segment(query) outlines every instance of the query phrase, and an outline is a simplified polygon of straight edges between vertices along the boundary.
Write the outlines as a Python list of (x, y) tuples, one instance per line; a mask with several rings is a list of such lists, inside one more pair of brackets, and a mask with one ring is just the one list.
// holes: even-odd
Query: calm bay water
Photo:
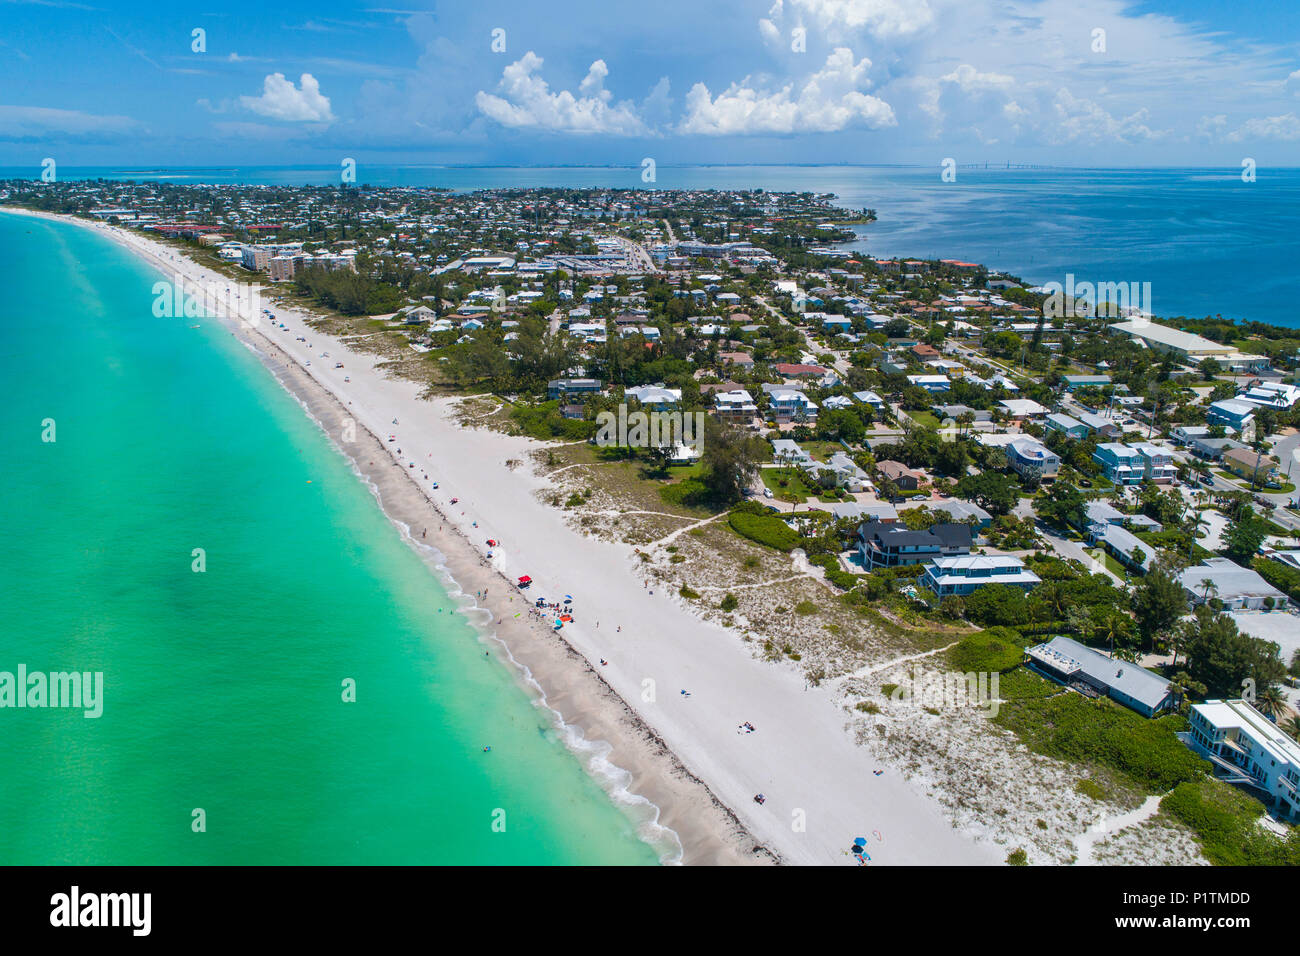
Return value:
[[(1151, 282), (1154, 311), (1161, 316), (1214, 316), (1300, 327), (1300, 316), (1289, 293), (1300, 280), (1300, 170), (1259, 167), (1255, 183), (1243, 183), (1240, 169), (1011, 169), (959, 167), (956, 183), (943, 183), (937, 159), (934, 167), (812, 166), (658, 166), (655, 184), (642, 184), (640, 166), (543, 168), (358, 165), (357, 181), (376, 185), (437, 186), (459, 190), (506, 187), (751, 188), (835, 193), (844, 206), (876, 209), (878, 222), (859, 228), (861, 250), (872, 255), (956, 258), (981, 262), (1034, 283), (1064, 282), (1068, 273), (1089, 282)], [(61, 178), (109, 178), (187, 183), (338, 184), (338, 166), (169, 169), (140, 167), (60, 168)], [(40, 169), (0, 169), (0, 177), (36, 178)]]
[[(0, 304), (0, 423), (5, 445), (0, 471), (0, 671), (103, 671), (104, 715), (92, 720), (73, 710), (0, 709), (0, 863), (140, 864), (319, 863), (655, 863), (656, 854), (559, 741), (548, 720), (481, 644), (438, 582), (399, 537), (337, 451), (250, 353), (214, 320), (157, 319), (151, 314), (153, 274), (124, 251), (76, 227), (0, 215), (0, 250), (10, 280)], [(343, 678), (356, 680), (357, 702), (341, 701)], [(206, 833), (191, 831), (193, 809), (206, 811)], [(206, 573), (191, 570), (194, 548), (206, 550)], [(45, 419), (54, 419), (56, 442), (41, 441)], [(493, 830), (504, 810), (505, 833)]]

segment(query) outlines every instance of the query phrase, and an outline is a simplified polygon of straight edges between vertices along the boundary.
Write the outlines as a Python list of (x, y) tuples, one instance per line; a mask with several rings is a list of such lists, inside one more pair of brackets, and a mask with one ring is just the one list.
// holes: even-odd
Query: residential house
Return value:
[(1226, 399), (1211, 403), (1207, 411), (1206, 420), (1210, 425), (1219, 424), (1237, 431), (1241, 432), (1254, 421), (1254, 414), (1259, 407), (1249, 402), (1233, 399)]
[(912, 374), (906, 376), (911, 385), (920, 387), (932, 393), (946, 392), (952, 387), (947, 375), (937, 374)]
[(1059, 472), (1061, 462), (1059, 456), (1044, 445), (1029, 436), (1020, 436), (1006, 443), (1004, 450), (1008, 465), (1022, 477), (1031, 480), (1054, 479)]
[(887, 404), (878, 394), (870, 390), (863, 390), (865, 391), (854, 392), (852, 397), (859, 402), (870, 406), (877, 412), (883, 411), (887, 409)]
[(991, 514), (976, 504), (959, 500), (954, 498), (933, 502), (929, 502), (924, 506), (933, 512), (946, 514), (951, 521), (970, 524), (978, 530), (987, 529), (992, 523), (993, 519)]
[(1204, 560), (1201, 565), (1188, 568), (1179, 574), (1179, 580), (1192, 603), (1197, 605), (1216, 598), (1227, 608), (1238, 610), (1259, 610), (1269, 605), (1285, 609), (1288, 603), (1287, 595), (1269, 584), (1254, 569), (1244, 568), (1227, 558), (1213, 557)]
[(1050, 430), (1061, 432), (1071, 439), (1079, 440), (1086, 438), (1090, 430), (1086, 424), (1068, 415), (1061, 413), (1048, 414), (1045, 420), (1045, 427)]
[(553, 380), (548, 383), (547, 392), (548, 399), (554, 400), (564, 395), (599, 393), (602, 387), (601, 381), (596, 379), (571, 378)]
[(1078, 420), (1100, 436), (1109, 439), (1121, 437), (1123, 433), (1123, 428), (1113, 420), (1098, 414), (1088, 411), (1081, 411), (1078, 416)]
[(1105, 695), (1147, 717), (1153, 717), (1173, 707), (1176, 701), (1166, 678), (1129, 662), (1117, 660), (1067, 637), (1059, 636), (1048, 642), (1027, 649), (1028, 666), (1048, 678), (1090, 696)]
[(1089, 529), (1095, 543), (1100, 545), (1127, 569), (1145, 574), (1151, 567), (1155, 557), (1156, 548), (1140, 539), (1126, 528), (1112, 524), (1108, 524), (1103, 527), (1094, 526)]
[(782, 385), (763, 384), (762, 391), (768, 395), (770, 416), (779, 423), (787, 423), (793, 421), (815, 421), (820, 407), (806, 396), (802, 391)]
[(1246, 480), (1265, 483), (1276, 470), (1269, 457), (1254, 449), (1246, 447), (1229, 448), (1221, 455), (1221, 463), (1226, 470)]
[(967, 555), (955, 557), (942, 557), (929, 562), (919, 582), (940, 597), (969, 595), (979, 588), (989, 584), (1001, 584), (1022, 589), (1027, 592), (1040, 583), (1040, 578), (1026, 568), (1020, 558), (1009, 555)]
[(1030, 399), (1003, 399), (997, 404), (1011, 420), (1020, 421), (1044, 417), (1049, 412), (1044, 406)]
[(1144, 467), (1143, 478), (1157, 484), (1164, 484), (1171, 483), (1177, 476), (1177, 467), (1173, 455), (1169, 450), (1153, 444), (1142, 442), (1129, 446), (1139, 453)]
[(969, 555), (973, 539), (972, 529), (967, 525), (955, 523), (939, 523), (927, 529), (914, 531), (899, 523), (867, 521), (858, 528), (859, 550), (864, 566), (870, 568), (903, 566), (927, 562), (946, 557)]
[(876, 468), (883, 479), (891, 481), (904, 491), (916, 491), (925, 480), (924, 474), (909, 468), (900, 462), (889, 460), (876, 462)]
[(789, 439), (777, 439), (772, 442), (774, 461), (780, 465), (787, 465), (806, 466), (813, 462), (813, 458), (794, 441)]
[(1063, 383), (1065, 391), (1071, 392), (1078, 388), (1090, 387), (1103, 388), (1110, 385), (1112, 380), (1109, 375), (1101, 374), (1074, 374), (1062, 376)]
[(715, 413), (722, 420), (734, 423), (747, 423), (759, 413), (753, 398), (747, 390), (738, 388), (724, 392), (719, 392), (714, 395)]
[(1227, 451), (1234, 449), (1245, 449), (1249, 447), (1238, 441), (1228, 438), (1193, 438), (1189, 443), (1189, 450), (1196, 456), (1209, 461), (1219, 461)]
[(1146, 466), (1141, 454), (1135, 449), (1121, 443), (1108, 442), (1098, 444), (1092, 455), (1092, 460), (1101, 466), (1106, 477), (1115, 485), (1130, 485), (1139, 484), (1144, 478)]
[(624, 393), (624, 400), (635, 399), (645, 408), (649, 410), (660, 410), (675, 407), (681, 403), (682, 389), (671, 389), (658, 385), (646, 385), (637, 387), (625, 388)]
[(779, 374), (788, 378), (805, 378), (820, 379), (827, 375), (828, 369), (816, 365), (799, 363), (776, 363), (772, 368)]

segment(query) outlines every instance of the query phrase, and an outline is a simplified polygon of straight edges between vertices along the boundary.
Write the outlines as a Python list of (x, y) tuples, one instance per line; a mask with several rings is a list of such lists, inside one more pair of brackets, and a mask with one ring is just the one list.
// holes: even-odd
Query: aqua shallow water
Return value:
[[(0, 431), (5, 441), (0, 473), (0, 671), (103, 671), (103, 716), (88, 720), (77, 710), (0, 708), (0, 863), (654, 863), (657, 855), (561, 743), (547, 713), (535, 707), (493, 650), (491, 658), (442, 586), (395, 531), (341, 455), (255, 358), (215, 321), (154, 318), (151, 273), (121, 249), (76, 227), (0, 215), (0, 251), (11, 279), (0, 305)], [(343, 679), (356, 680), (356, 703), (342, 702)], [(206, 833), (191, 829), (194, 809), (205, 811)], [(205, 551), (206, 572), (191, 570), (195, 548)], [(46, 419), (54, 420), (55, 442), (41, 441)]]

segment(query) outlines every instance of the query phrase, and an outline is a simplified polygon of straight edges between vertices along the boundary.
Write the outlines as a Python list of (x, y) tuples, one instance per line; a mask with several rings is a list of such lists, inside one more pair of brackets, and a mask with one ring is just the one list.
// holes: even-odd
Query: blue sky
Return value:
[(68, 0), (0, 0), (0, 166), (36, 166), (48, 155), (65, 167), (117, 163), (172, 165), (336, 164), (343, 155), (375, 163), (602, 164), (745, 162), (965, 163), (1010, 161), (1070, 165), (1237, 165), (1248, 155), (1262, 165), (1300, 165), (1300, 13), (1296, 0), (1151, 2), (1088, 0), (559, 0), (549, 2), (375, 0), (365, 3), (245, 2), (162, 5)]

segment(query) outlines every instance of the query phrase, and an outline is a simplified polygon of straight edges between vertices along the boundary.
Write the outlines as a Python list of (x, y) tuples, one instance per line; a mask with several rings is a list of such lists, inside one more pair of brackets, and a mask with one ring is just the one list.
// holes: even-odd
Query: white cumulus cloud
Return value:
[(1117, 118), (1094, 101), (1073, 96), (1066, 88), (1059, 89), (1053, 104), (1055, 114), (1057, 138), (1067, 141), (1085, 140), (1100, 143), (1111, 141), (1129, 142), (1156, 139), (1166, 135), (1169, 131), (1155, 131), (1148, 125), (1150, 114), (1149, 109), (1142, 108), (1127, 116)]
[(240, 102), (243, 107), (251, 111), (270, 118), (298, 122), (330, 122), (334, 120), (329, 99), (321, 93), (318, 81), (309, 73), (302, 74), (298, 88), (280, 72), (265, 77), (262, 95), (258, 96), (240, 96)]
[(865, 31), (877, 40), (884, 40), (910, 37), (924, 30), (934, 22), (934, 15), (926, 0), (784, 0), (776, 0), (766, 21), (771, 27), (781, 22), (788, 6), (791, 17), (798, 25), (815, 28), (832, 40), (841, 39), (847, 34)]
[(1251, 118), (1225, 137), (1226, 141), (1234, 143), (1265, 139), (1274, 139), (1284, 141), (1294, 141), (1300, 139), (1300, 119), (1293, 112), (1274, 116)]
[(838, 131), (854, 126), (877, 128), (896, 125), (896, 117), (887, 102), (861, 91), (870, 85), (867, 75), (872, 63), (866, 57), (856, 63), (851, 49), (840, 47), (831, 52), (822, 69), (808, 77), (797, 90), (794, 81), (774, 91), (754, 88), (749, 77), (713, 97), (704, 83), (696, 83), (686, 96), (686, 112), (679, 126), (679, 132), (710, 135), (783, 134)]
[(605, 62), (599, 59), (592, 63), (576, 94), (566, 90), (552, 92), (547, 82), (539, 74), (544, 60), (529, 50), (523, 57), (505, 67), (499, 87), (501, 96), (479, 91), (475, 97), (475, 103), (482, 114), (506, 127), (539, 129), (580, 134), (646, 135), (651, 132), (631, 102), (614, 103), (612, 93), (603, 87), (609, 71)]

